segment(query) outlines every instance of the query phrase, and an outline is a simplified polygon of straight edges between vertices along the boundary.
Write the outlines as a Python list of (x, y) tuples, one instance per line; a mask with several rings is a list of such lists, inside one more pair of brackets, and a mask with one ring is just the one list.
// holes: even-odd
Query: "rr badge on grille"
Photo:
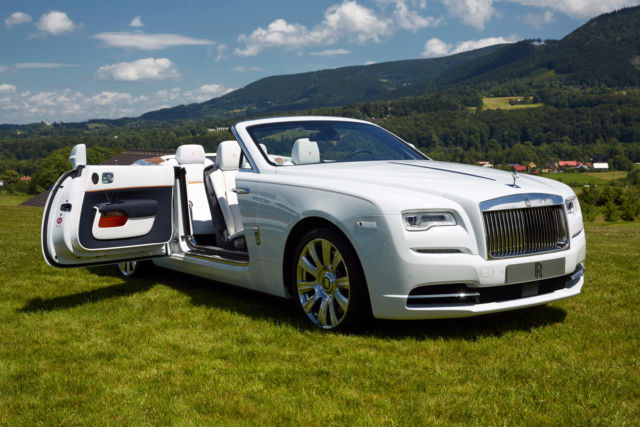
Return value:
[(536, 262), (535, 265), (535, 278), (538, 279), (543, 277), (543, 264), (538, 262)]

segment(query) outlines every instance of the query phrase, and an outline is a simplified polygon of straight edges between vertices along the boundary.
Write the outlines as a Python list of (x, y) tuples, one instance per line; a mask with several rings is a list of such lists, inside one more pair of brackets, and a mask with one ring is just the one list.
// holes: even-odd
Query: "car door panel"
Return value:
[(85, 192), (79, 226), (79, 237), (81, 245), (87, 249), (100, 249), (125, 246), (134, 246), (156, 242), (167, 242), (171, 235), (171, 214), (172, 186), (148, 188), (144, 187), (90, 191)]
[(162, 166), (89, 166), (81, 167), (62, 176), (51, 191), (43, 216), (42, 235), (43, 254), (50, 265), (61, 267), (111, 263), (131, 259), (147, 258), (166, 255), (166, 244), (172, 237), (172, 204), (175, 176), (173, 168)]

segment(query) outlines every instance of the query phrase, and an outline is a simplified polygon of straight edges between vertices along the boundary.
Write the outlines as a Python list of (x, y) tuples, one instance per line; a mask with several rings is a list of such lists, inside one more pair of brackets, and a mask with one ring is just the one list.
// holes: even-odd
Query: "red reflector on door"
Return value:
[(101, 215), (98, 226), (101, 228), (118, 227), (125, 225), (128, 219), (125, 213), (120, 211), (114, 211), (110, 212), (106, 212)]

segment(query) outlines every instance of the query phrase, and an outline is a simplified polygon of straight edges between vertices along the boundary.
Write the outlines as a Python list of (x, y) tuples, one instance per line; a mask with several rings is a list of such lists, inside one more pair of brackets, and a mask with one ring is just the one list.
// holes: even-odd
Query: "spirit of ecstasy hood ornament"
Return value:
[(519, 188), (519, 187), (516, 183), (519, 178), (519, 176), (518, 172), (514, 170), (512, 173), (513, 184), (512, 184), (508, 186), (512, 186), (514, 188)]

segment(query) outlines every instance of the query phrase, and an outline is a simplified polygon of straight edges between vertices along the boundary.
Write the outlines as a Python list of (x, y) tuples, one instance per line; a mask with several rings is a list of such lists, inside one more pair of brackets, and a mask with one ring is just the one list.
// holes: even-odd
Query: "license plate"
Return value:
[(510, 265), (506, 269), (506, 284), (528, 282), (561, 276), (565, 274), (565, 259), (562, 258), (550, 260)]

